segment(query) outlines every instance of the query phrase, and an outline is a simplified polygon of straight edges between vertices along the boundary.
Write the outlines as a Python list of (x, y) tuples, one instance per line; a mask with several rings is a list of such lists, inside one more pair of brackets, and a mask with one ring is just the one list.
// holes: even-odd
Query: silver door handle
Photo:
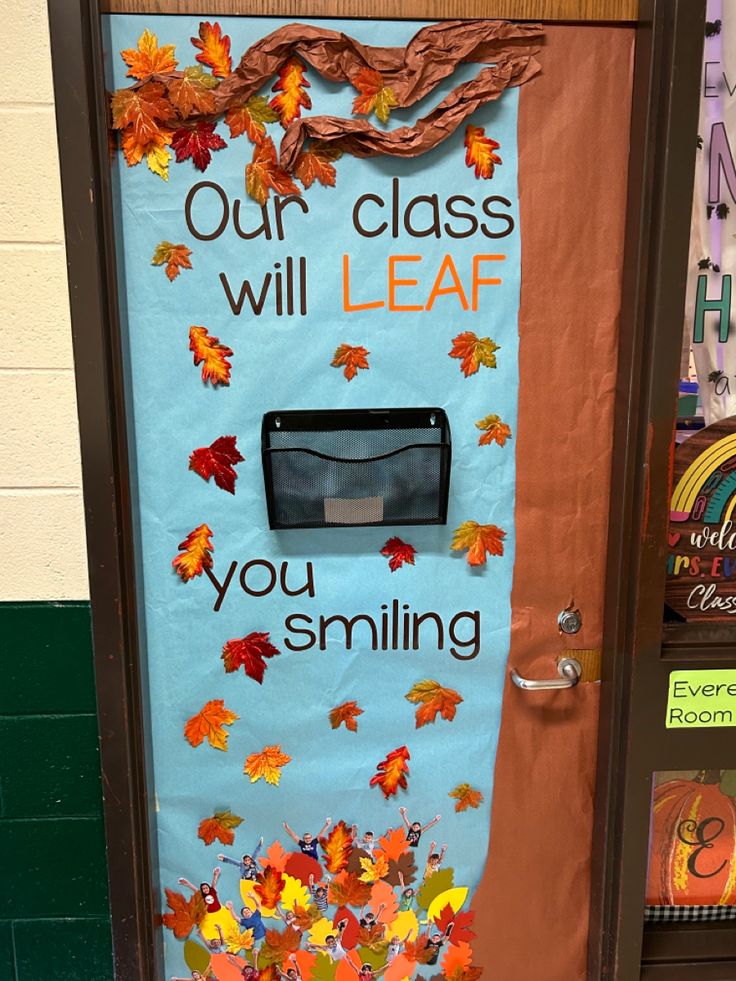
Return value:
[(511, 679), (518, 688), (525, 690), (545, 690), (568, 689), (577, 685), (583, 672), (580, 664), (575, 658), (563, 658), (558, 663), (559, 678), (543, 680), (533, 680), (524, 678), (517, 672), (515, 668), (511, 668)]

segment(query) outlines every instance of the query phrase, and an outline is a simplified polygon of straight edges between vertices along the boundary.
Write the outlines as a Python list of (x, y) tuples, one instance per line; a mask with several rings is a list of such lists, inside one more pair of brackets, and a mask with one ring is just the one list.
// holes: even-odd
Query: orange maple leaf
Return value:
[(198, 830), (198, 837), (202, 839), (206, 845), (211, 845), (216, 839), (226, 846), (234, 843), (234, 831), (244, 820), (227, 809), (220, 811), (216, 811), (212, 817), (201, 821)]
[(290, 762), (292, 758), (281, 751), (279, 744), (264, 747), (261, 752), (252, 754), (247, 757), (244, 767), (244, 773), (248, 775), (252, 784), (263, 777), (268, 784), (278, 785), (281, 777), (281, 768)]
[(489, 137), (485, 137), (485, 128), (467, 125), (464, 144), (466, 148), (465, 162), (467, 167), (474, 167), (476, 178), (490, 179), (493, 175), (495, 165), (503, 163), (501, 159), (494, 151), (500, 147), (499, 143)]
[(329, 885), (328, 896), (330, 903), (340, 906), (349, 906), (362, 907), (369, 902), (371, 894), (371, 887), (369, 883), (361, 882), (356, 874), (342, 871), (332, 879)]
[(478, 445), (489, 445), (495, 441), (499, 446), (503, 447), (507, 439), (511, 437), (511, 429), (506, 423), (502, 422), (499, 416), (495, 414), (490, 414), (475, 423), (476, 427), (482, 431)]
[(370, 779), (370, 786), (379, 786), (387, 800), (389, 796), (396, 794), (399, 788), (407, 789), (407, 777), (409, 772), (408, 763), (410, 756), (407, 746), (402, 746), (389, 753), (386, 758), (377, 765), (377, 773)]
[(422, 964), (427, 964), (428, 961), (433, 958), (436, 952), (428, 947), (429, 937), (427, 933), (418, 935), (415, 941), (406, 941), (404, 947), (404, 954), (410, 962)]
[(279, 963), (283, 962), (283, 956), (289, 954), (296, 952), (301, 947), (301, 937), (298, 930), (294, 929), (288, 925), (284, 930), (280, 931), (272, 928), (266, 930), (265, 942), (268, 946), (270, 955), (277, 955)]
[(157, 36), (145, 28), (137, 43), (137, 49), (127, 49), (120, 52), (124, 62), (130, 67), (126, 75), (139, 79), (143, 79), (154, 74), (166, 74), (175, 70), (178, 63), (174, 57), (175, 45), (166, 45), (159, 48)]
[(168, 84), (168, 96), (181, 119), (186, 119), (194, 113), (207, 115), (215, 113), (215, 105), (213, 89), (218, 85), (217, 81), (199, 65), (186, 68), (181, 76), (170, 80)]
[(325, 186), (335, 186), (336, 178), (336, 172), (333, 162), (341, 158), (343, 152), (338, 146), (322, 141), (316, 141), (310, 148), (299, 153), (294, 166), (294, 175), (301, 181), (305, 188), (311, 187), (315, 180)]
[(138, 88), (121, 89), (114, 93), (111, 100), (113, 127), (117, 129), (130, 129), (137, 144), (144, 145), (151, 140), (160, 132), (162, 124), (172, 120), (175, 115), (174, 109), (165, 96), (165, 87), (157, 82), (149, 82)]
[(167, 904), (172, 911), (163, 914), (161, 919), (164, 926), (173, 931), (174, 935), (177, 939), (183, 940), (187, 938), (194, 927), (199, 925), (204, 918), (206, 911), (204, 899), (199, 892), (194, 893), (188, 900), (181, 893), (165, 888)]
[(229, 385), (232, 364), (226, 358), (233, 356), (233, 351), (225, 345), (219, 342), (219, 338), (208, 334), (207, 329), (201, 326), (191, 326), (189, 334), (190, 342), (189, 347), (194, 355), (193, 361), (195, 366), (202, 364), (201, 374), (203, 382), (210, 381), (213, 386), (220, 384)]
[(383, 77), (377, 70), (365, 66), (356, 75), (351, 78), (351, 84), (361, 93), (353, 100), (352, 113), (368, 115), (373, 111), (381, 122), (387, 123), (392, 109), (398, 105), (393, 89), (385, 85)]
[(337, 368), (344, 367), (344, 377), (349, 381), (356, 376), (358, 369), (369, 369), (367, 358), (370, 352), (362, 346), (353, 346), (344, 343), (338, 346), (334, 354), (331, 366)]
[(128, 127), (122, 131), (121, 144), (128, 167), (137, 166), (145, 158), (149, 169), (164, 180), (168, 182), (168, 168), (171, 155), (166, 148), (172, 143), (173, 131), (168, 129), (162, 129), (148, 140), (141, 141), (136, 135), (132, 127)]
[(459, 551), (468, 550), (467, 561), (471, 566), (486, 565), (486, 553), (491, 555), (502, 556), (504, 552), (503, 540), (506, 532), (494, 525), (481, 525), (474, 521), (466, 521), (455, 530), (451, 549)]
[(467, 942), (462, 942), (456, 945), (450, 945), (447, 949), (443, 957), (441, 964), (443, 973), (448, 977), (458, 970), (464, 971), (465, 969), (470, 967), (472, 960), (472, 950), (470, 946)]
[(257, 883), (254, 890), (262, 906), (266, 909), (275, 909), (281, 897), (285, 883), (284, 877), (280, 871), (272, 866), (267, 866), (263, 872), (258, 873), (257, 879)]
[(385, 835), (379, 838), (378, 845), (380, 850), (386, 857), (390, 861), (396, 861), (408, 850), (409, 846), (406, 840), (406, 835), (403, 829), (400, 828), (396, 829), (388, 829)]
[(227, 77), (232, 71), (232, 61), (230, 53), (231, 41), (229, 35), (223, 35), (219, 23), (200, 22), (198, 38), (191, 37), (191, 44), (201, 52), (195, 56), (198, 62), (211, 68), (213, 75), (222, 78)]
[(258, 860), (263, 867), (271, 866), (279, 871), (283, 872), (285, 868), (289, 856), (279, 841), (274, 841), (265, 853), (260, 856)]
[(181, 269), (191, 269), (192, 265), (189, 258), (193, 252), (183, 244), (173, 244), (167, 241), (162, 241), (157, 245), (150, 263), (156, 266), (166, 265), (166, 276), (172, 283), (179, 275)]
[(299, 187), (294, 182), (290, 174), (278, 165), (275, 145), (270, 137), (265, 137), (260, 144), (255, 145), (252, 161), (246, 167), (246, 189), (248, 194), (261, 205), (265, 204), (272, 190), (278, 195), (301, 194)]
[(482, 792), (474, 788), (468, 783), (458, 784), (447, 796), (456, 799), (455, 812), (461, 812), (470, 808), (477, 809), (484, 800)]
[(353, 848), (353, 840), (351, 832), (343, 820), (335, 824), (328, 835), (319, 839), (324, 855), (324, 865), (329, 873), (335, 874), (346, 868)]
[(410, 544), (405, 542), (400, 538), (396, 536), (389, 538), (380, 551), (380, 554), (389, 558), (389, 566), (391, 573), (400, 568), (405, 563), (414, 565), (414, 557), (417, 550)]
[(212, 747), (227, 752), (227, 744), (228, 734), (223, 727), (232, 725), (233, 722), (240, 718), (237, 714), (225, 708), (223, 699), (208, 701), (197, 714), (188, 720), (184, 728), (184, 734), (191, 746), (198, 747), (206, 738)]
[(357, 701), (354, 700), (345, 702), (329, 711), (329, 718), (333, 729), (338, 729), (343, 722), (347, 730), (357, 733), (358, 727), (356, 719), (364, 711), (358, 706)]
[(183, 581), (186, 582), (197, 576), (201, 575), (205, 568), (211, 568), (213, 563), (211, 554), (214, 549), (211, 540), (213, 533), (207, 524), (202, 524), (189, 533), (185, 539), (178, 545), (179, 553), (172, 561), (172, 566)]
[(416, 729), (435, 721), (438, 714), (448, 721), (452, 721), (456, 713), (456, 708), (463, 700), (457, 691), (441, 686), (436, 680), (426, 679), (416, 683), (405, 696), (407, 700), (418, 706), (416, 713)]
[(279, 115), (282, 126), (286, 128), (293, 120), (301, 117), (301, 108), (310, 109), (312, 105), (310, 97), (305, 90), (310, 87), (310, 83), (305, 79), (306, 66), (297, 57), (291, 57), (283, 65), (279, 71), (278, 79), (271, 90), (278, 93), (271, 101), (270, 105)]
[(496, 368), (496, 362), (495, 351), (500, 350), (499, 346), (488, 337), (480, 338), (472, 331), (466, 331), (453, 338), (453, 346), (448, 355), (453, 358), (462, 359), (461, 370), (466, 377), (476, 373), (481, 365), (491, 368)]
[(254, 144), (261, 144), (266, 134), (265, 124), (278, 121), (279, 117), (278, 113), (269, 106), (267, 99), (263, 96), (253, 96), (240, 106), (232, 106), (225, 115), (225, 123), (229, 128), (231, 138), (236, 138), (245, 133)]

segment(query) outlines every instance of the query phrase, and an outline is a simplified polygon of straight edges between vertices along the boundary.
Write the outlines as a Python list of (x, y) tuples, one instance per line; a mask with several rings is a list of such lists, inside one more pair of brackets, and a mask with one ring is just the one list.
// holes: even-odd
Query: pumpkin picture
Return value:
[(654, 790), (650, 850), (650, 858), (646, 898), (647, 905), (736, 905), (736, 799), (722, 788), (732, 789), (732, 782), (723, 778), (721, 770), (703, 770), (693, 779), (675, 779), (662, 784)]

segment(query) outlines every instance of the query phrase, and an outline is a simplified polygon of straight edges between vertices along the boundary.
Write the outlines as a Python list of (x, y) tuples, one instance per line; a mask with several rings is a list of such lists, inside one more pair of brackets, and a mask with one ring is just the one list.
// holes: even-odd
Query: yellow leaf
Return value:
[(368, 858), (360, 858), (360, 863), (363, 871), (359, 878), (361, 882), (372, 883), (379, 881), (382, 877), (388, 873), (388, 861), (383, 854), (377, 852), (375, 862)]
[(504, 552), (503, 540), (506, 533), (495, 525), (481, 525), (474, 521), (466, 521), (455, 530), (451, 549), (460, 551), (468, 550), (467, 561), (472, 566), (484, 565), (486, 561), (486, 553), (497, 556), (502, 556)]
[(281, 768), (291, 761), (291, 757), (281, 751), (280, 745), (267, 746), (259, 753), (251, 754), (246, 760), (244, 767), (244, 773), (248, 775), (252, 783), (263, 778), (270, 784), (279, 785), (281, 774)]

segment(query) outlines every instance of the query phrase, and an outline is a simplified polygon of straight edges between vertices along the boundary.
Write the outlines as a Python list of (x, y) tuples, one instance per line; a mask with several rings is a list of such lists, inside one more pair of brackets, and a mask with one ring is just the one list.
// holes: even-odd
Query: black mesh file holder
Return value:
[(451, 456), (450, 427), (444, 410), (437, 408), (403, 408), (397, 409), (303, 410), (274, 411), (264, 414), (262, 429), (262, 457), (269, 522), (271, 529), (344, 527), (349, 526), (446, 524)]

